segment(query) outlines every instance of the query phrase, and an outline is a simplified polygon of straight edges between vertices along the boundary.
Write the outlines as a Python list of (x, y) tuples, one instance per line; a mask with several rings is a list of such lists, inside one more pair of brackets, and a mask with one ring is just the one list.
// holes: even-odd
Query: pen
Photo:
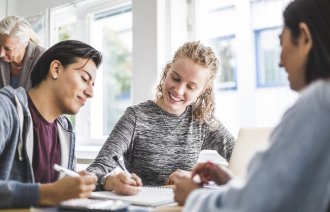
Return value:
[(117, 155), (116, 155), (114, 156), (113, 157), (114, 161), (117, 163), (122, 170), (131, 176), (131, 175), (124, 166), (123, 167), (119, 161), (119, 159)]
[(64, 173), (66, 175), (74, 177), (75, 176), (80, 176), (78, 173), (68, 169), (57, 164), (54, 164), (54, 168), (56, 171)]

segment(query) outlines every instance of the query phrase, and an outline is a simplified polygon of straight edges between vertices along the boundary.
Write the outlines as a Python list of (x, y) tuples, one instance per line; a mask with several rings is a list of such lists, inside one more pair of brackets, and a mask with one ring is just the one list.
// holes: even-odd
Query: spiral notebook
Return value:
[(104, 191), (92, 192), (90, 198), (102, 199), (123, 200), (135, 205), (146, 206), (154, 207), (169, 204), (174, 203), (174, 195), (173, 190), (172, 188), (162, 187), (141, 187), (141, 191), (136, 195), (130, 196), (119, 195), (109, 191)]

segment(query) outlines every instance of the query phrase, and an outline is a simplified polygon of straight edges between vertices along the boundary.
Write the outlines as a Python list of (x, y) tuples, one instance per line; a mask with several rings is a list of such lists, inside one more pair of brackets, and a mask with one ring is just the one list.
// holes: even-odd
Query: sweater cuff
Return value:
[(28, 208), (26, 207), (37, 206), (39, 205), (39, 184), (34, 183), (34, 184), (29, 183), (29, 184), (24, 183), (20, 183), (16, 185), (14, 197), (14, 203), (15, 207)]

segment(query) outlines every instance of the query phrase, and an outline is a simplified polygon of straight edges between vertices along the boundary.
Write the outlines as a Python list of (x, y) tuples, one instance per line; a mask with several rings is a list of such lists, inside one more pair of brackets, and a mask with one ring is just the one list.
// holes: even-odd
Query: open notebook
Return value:
[(106, 191), (104, 191), (92, 192), (90, 198), (102, 199), (123, 200), (135, 205), (147, 206), (154, 207), (169, 204), (174, 203), (174, 194), (172, 188), (160, 187), (141, 187), (141, 190), (139, 194), (132, 196), (128, 196), (118, 195), (112, 192)]

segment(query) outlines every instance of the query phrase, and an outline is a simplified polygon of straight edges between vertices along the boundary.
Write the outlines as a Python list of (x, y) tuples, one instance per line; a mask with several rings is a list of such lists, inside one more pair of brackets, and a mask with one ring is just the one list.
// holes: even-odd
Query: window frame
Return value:
[[(254, 30), (255, 42), (255, 56), (256, 76), (256, 86), (257, 88), (276, 87), (286, 86), (288, 85), (288, 81), (282, 82), (262, 83), (261, 82), (261, 65), (260, 44), (261, 40), (260, 42), (261, 33), (266, 31), (281, 30), (282, 28), (281, 24), (280, 26), (275, 26), (257, 29)], [(281, 69), (280, 66), (279, 69)], [(279, 53), (278, 56), (279, 58)]]
[[(80, 2), (74, 3), (70, 3), (66, 4), (50, 9), (50, 29), (53, 29), (52, 33), (50, 33), (50, 44), (52, 45), (58, 41), (56, 36), (58, 32), (57, 27), (69, 20), (62, 20), (58, 14), (63, 13), (66, 17), (77, 16), (77, 22), (76, 22), (78, 30), (74, 33), (73, 39), (77, 39), (88, 43), (92, 43), (92, 20), (94, 15), (102, 13), (103, 11), (118, 10), (118, 8), (130, 6), (132, 11), (132, 0), (119, 0), (115, 1), (111, 0), (85, 0)], [(93, 113), (91, 109), (91, 102), (89, 100), (84, 107), (80, 109), (79, 113), (75, 115), (75, 121), (77, 125), (75, 127), (77, 147), (83, 148), (86, 146), (94, 146), (98, 148), (103, 144), (108, 136), (108, 134), (103, 136), (95, 137), (92, 136), (91, 123), (91, 116), (93, 116)], [(102, 68), (102, 63), (99, 68)], [(85, 31), (78, 31), (82, 29)], [(97, 100), (93, 98), (92, 101)], [(71, 14), (68, 13), (69, 10)], [(102, 125), (103, 127), (103, 120)], [(103, 111), (103, 105), (102, 108)]]
[[(233, 79), (235, 79), (231, 82), (221, 82), (224, 83), (228, 83), (228, 84), (232, 83), (234, 85), (230, 86), (221, 86), (220, 79), (220, 78), (222, 71), (222, 62), (221, 55), (218, 54), (218, 50), (216, 53), (218, 57), (220, 62), (219, 65), (218, 73), (215, 82), (215, 86), (217, 90), (222, 91), (231, 90), (229, 91), (237, 90), (237, 64), (236, 49), (236, 45), (234, 45), (233, 54), (234, 61), (235, 61), (233, 65)], [(213, 49), (215, 49), (214, 45), (211, 45), (215, 42), (218, 42), (232, 40), (234, 43), (236, 40), (236, 36), (235, 34), (231, 34), (229, 35), (214, 37), (209, 39), (209, 42)]]

